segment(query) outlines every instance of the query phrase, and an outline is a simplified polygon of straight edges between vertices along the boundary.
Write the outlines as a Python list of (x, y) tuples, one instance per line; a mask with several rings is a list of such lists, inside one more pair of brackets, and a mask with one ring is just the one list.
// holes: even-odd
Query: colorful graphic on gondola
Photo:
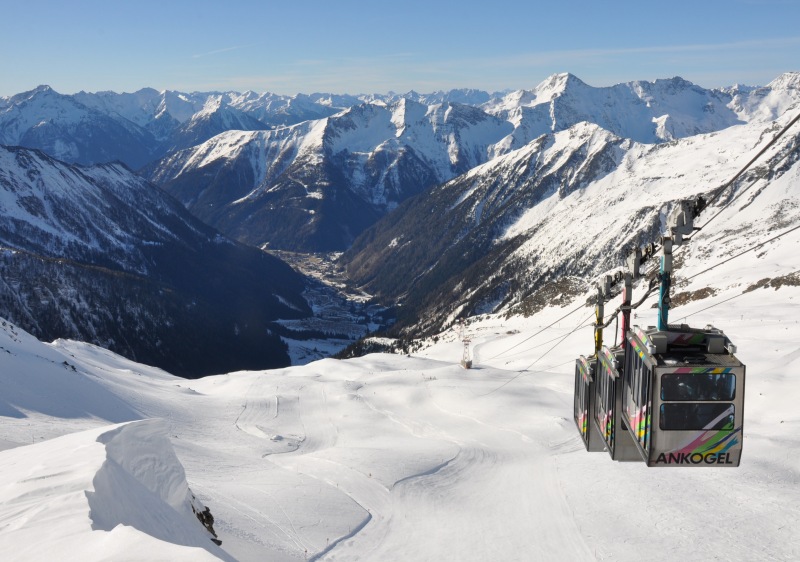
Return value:
[(724, 374), (734, 372), (734, 369), (730, 368), (720, 367), (697, 368), (689, 367), (682, 367), (669, 372), (664, 374)]
[[(636, 338), (632, 338), (628, 340), (632, 348), (636, 353), (640, 359), (644, 358), (646, 354), (645, 350), (640, 344)], [(643, 341), (645, 341), (646, 336), (640, 335)]]
[(669, 345), (702, 345), (706, 340), (706, 334), (702, 333), (665, 332)]
[(578, 421), (578, 425), (580, 429), (581, 435), (584, 436), (587, 434), (588, 426), (588, 411), (584, 410), (579, 416)]
[(646, 451), (650, 442), (651, 422), (651, 415), (646, 404), (640, 408), (635, 410), (632, 414), (628, 411), (628, 417), (635, 434), (637, 440)]
[(613, 410), (608, 410), (603, 413), (600, 420), (601, 422), (600, 426), (602, 430), (603, 436), (606, 442), (610, 442), (613, 434)]

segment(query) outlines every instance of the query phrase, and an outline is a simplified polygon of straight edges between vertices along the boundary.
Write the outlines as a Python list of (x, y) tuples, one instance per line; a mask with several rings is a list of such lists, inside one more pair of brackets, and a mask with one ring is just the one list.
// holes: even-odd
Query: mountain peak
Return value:
[(29, 91), (23, 92), (12, 97), (12, 100), (28, 100), (37, 97), (45, 96), (60, 95), (48, 85), (40, 85), (35, 88)]
[(796, 71), (792, 71), (781, 74), (766, 86), (773, 90), (786, 90), (793, 89), (797, 90), (800, 89), (800, 72)]
[(550, 76), (539, 84), (535, 89), (538, 98), (553, 98), (575, 88), (587, 87), (587, 84), (571, 73), (558, 73)]
[(693, 83), (679, 76), (675, 76), (668, 79), (656, 79), (653, 83), (654, 86), (662, 88), (667, 92), (671, 93), (672, 92), (682, 91), (699, 87)]
[(200, 117), (220, 111), (222, 108), (223, 101), (222, 100), (222, 96), (213, 95), (208, 97), (203, 106), (200, 110), (191, 117), (192, 120), (196, 119)]

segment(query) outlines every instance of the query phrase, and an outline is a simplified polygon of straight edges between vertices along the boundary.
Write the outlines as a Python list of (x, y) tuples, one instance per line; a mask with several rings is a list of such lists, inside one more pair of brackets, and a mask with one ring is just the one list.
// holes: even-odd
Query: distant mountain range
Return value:
[[(530, 315), (548, 304), (566, 302), (590, 289), (587, 284), (601, 272), (619, 270), (629, 250), (658, 240), (668, 211), (679, 201), (705, 196), (728, 182), (800, 109), (798, 91), (793, 102), (785, 101), (789, 109), (775, 122), (753, 122), (709, 134), (693, 136), (663, 144), (643, 144), (622, 138), (594, 124), (583, 122), (559, 132), (549, 134), (412, 199), (368, 229), (338, 260), (351, 279), (365, 290), (386, 301), (399, 303), (399, 316), (393, 335), (413, 337), (436, 333), (452, 324), (456, 318), (500, 311)], [(681, 252), (681, 263), (703, 264), (713, 255), (718, 261), (800, 222), (800, 126), (796, 125), (786, 136), (696, 221), (702, 226), (727, 204), (727, 222), (721, 218)], [(681, 295), (681, 282), (673, 287), (675, 302), (692, 296)], [(770, 283), (770, 272), (764, 271), (766, 285)], [(658, 270), (654, 259), (648, 270)]]
[[(253, 131), (270, 129), (328, 117), (365, 101), (386, 101), (400, 98), (395, 94), (350, 96), (322, 94), (287, 96), (268, 93), (228, 92), (186, 93), (145, 88), (133, 93), (100, 92), (63, 95), (44, 85), (10, 97), (0, 97), (0, 144), (41, 149), (52, 156), (70, 163), (93, 164), (119, 160), (133, 169), (137, 169), (171, 152), (195, 146), (223, 132), (232, 130)], [(488, 98), (488, 93), (469, 90), (456, 90), (423, 96), (412, 92), (408, 94), (418, 100), (446, 100), (450, 98), (471, 102)]]
[(765, 123), (779, 115), (796, 95), (798, 75), (788, 75), (761, 89), (741, 88), (706, 90), (681, 79), (634, 82), (607, 88), (592, 88), (570, 74), (552, 76), (533, 90), (513, 92), (473, 106), (449, 101), (377, 100), (361, 103), (328, 117), (268, 131), (222, 133), (199, 145), (172, 154), (147, 167), (142, 174), (177, 197), (194, 214), (229, 235), (250, 244), (302, 251), (345, 251), (365, 228), (407, 199), (493, 160), (538, 141), (545, 135), (565, 131), (584, 122), (595, 124), (620, 138), (647, 144), (660, 144), (753, 122)]

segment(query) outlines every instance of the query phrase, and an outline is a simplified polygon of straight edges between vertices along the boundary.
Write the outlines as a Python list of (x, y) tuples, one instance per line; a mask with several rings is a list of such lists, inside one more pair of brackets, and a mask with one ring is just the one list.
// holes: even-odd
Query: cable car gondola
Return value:
[(681, 326), (669, 326), (665, 332), (654, 328), (643, 330), (635, 326), (627, 334), (625, 345), (625, 362), (622, 393), (623, 403), (622, 414), (641, 458), (651, 467), (698, 466), (738, 467), (741, 459), (742, 443), (745, 367), (733, 354), (736, 349), (722, 331), (709, 326), (702, 330)]
[(624, 352), (622, 348), (610, 349), (604, 346), (598, 355), (598, 362), (596, 382), (596, 414), (593, 420), (603, 440), (606, 449), (613, 460), (620, 461), (642, 461), (641, 457), (629, 430), (629, 424), (622, 414), (623, 410), (623, 390), (622, 369), (624, 365)]
[(595, 368), (597, 363), (595, 358), (588, 358), (582, 355), (576, 362), (575, 372), (574, 419), (583, 443), (588, 452), (602, 452), (605, 448), (603, 439), (593, 421), (596, 414)]

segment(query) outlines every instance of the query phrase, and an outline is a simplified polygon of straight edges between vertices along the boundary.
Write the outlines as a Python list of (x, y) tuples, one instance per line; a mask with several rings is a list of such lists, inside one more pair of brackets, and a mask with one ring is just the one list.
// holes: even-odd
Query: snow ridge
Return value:
[(183, 469), (166, 437), (166, 425), (159, 420), (146, 420), (75, 433), (0, 454), (0, 470), (5, 486), (0, 493), (0, 523), (0, 546), (6, 552), (13, 552), (15, 560), (59, 559), (64, 560), (154, 559), (166, 557), (173, 560), (233, 560), (211, 541), (212, 536), (194, 515), (194, 511), (203, 508), (189, 490)]

